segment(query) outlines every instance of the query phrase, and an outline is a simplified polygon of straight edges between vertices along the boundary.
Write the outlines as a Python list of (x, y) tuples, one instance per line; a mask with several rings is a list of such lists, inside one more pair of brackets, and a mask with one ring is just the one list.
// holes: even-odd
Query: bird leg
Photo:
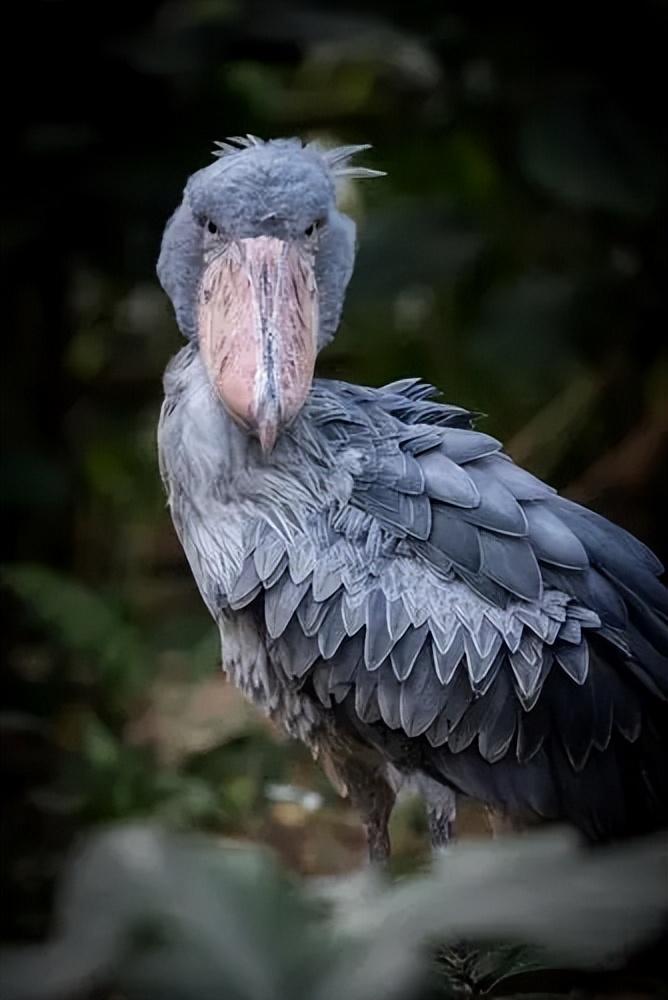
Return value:
[(339, 792), (350, 799), (351, 804), (360, 814), (366, 833), (370, 863), (383, 865), (389, 860), (391, 849), (389, 834), (389, 821), (395, 801), (395, 793), (385, 776), (383, 762), (373, 753), (360, 751), (359, 746), (355, 754), (329, 752), (323, 761), (326, 772)]
[(395, 794), (379, 768), (370, 767), (368, 763), (351, 757), (345, 761), (341, 776), (344, 780), (351, 803), (360, 814), (366, 833), (370, 863), (383, 864), (389, 860), (391, 849), (389, 834), (389, 822), (395, 799)]
[(395, 799), (394, 792), (382, 777), (377, 776), (377, 780), (370, 786), (366, 784), (359, 793), (351, 794), (351, 801), (360, 812), (366, 833), (369, 857), (371, 863), (384, 864), (389, 860), (391, 852), (391, 846), (389, 834), (389, 822)]
[(421, 772), (414, 776), (413, 781), (426, 806), (427, 818), (432, 850), (437, 852), (447, 848), (455, 837), (456, 796), (453, 790)]
[(451, 813), (443, 810), (437, 806), (429, 805), (427, 809), (427, 816), (430, 839), (432, 850), (439, 851), (446, 849), (454, 838), (455, 834), (454, 825), (454, 819)]

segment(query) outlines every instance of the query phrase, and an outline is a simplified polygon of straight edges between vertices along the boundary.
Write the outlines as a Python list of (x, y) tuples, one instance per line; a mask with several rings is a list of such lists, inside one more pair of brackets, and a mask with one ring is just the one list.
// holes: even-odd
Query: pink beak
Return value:
[(233, 242), (207, 265), (200, 287), (198, 325), (200, 349), (212, 383), (219, 397), (233, 418), (257, 435), (265, 454), (272, 450), (280, 429), (292, 421), (303, 405), (311, 387), (317, 351), (318, 327), (318, 298), (312, 262), (300, 247), (272, 237), (262, 236)]

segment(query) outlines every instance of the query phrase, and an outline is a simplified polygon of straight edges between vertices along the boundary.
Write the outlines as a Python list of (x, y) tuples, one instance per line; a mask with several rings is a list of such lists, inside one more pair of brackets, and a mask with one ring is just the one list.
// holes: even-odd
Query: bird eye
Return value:
[(308, 238), (313, 237), (316, 232), (324, 225), (324, 219), (318, 219), (309, 225), (304, 231), (304, 235)]
[(208, 232), (212, 234), (216, 234), (218, 232), (218, 228), (215, 223), (209, 220), (207, 224), (207, 228)]

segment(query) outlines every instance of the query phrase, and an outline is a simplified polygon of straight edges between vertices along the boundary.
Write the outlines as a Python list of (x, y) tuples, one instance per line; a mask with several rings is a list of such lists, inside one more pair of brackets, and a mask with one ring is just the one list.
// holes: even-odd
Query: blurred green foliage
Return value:
[[(3, 996), (16, 1000), (50, 1000), (94, 996), (178, 1000), (294, 1000), (334, 1000), (343, 995), (349, 1000), (429, 1000), (471, 997), (572, 996), (575, 990), (599, 990), (614, 977), (617, 989), (654, 991), (659, 980), (631, 968), (621, 969), (619, 956), (654, 938), (668, 907), (660, 882), (667, 861), (665, 845), (655, 840), (593, 855), (576, 847), (565, 833), (491, 844), (460, 845), (430, 873), (393, 886), (383, 882), (377, 872), (331, 884), (300, 885), (288, 879), (263, 852), (171, 835), (147, 826), (125, 825), (102, 830), (79, 844), (60, 885), (53, 931), (45, 944), (4, 950), (0, 980)], [(536, 982), (551, 983), (536, 993)]]
[[(366, 162), (389, 171), (386, 179), (343, 189), (340, 197), (359, 223), (360, 248), (340, 335), (319, 361), (322, 374), (371, 384), (421, 374), (442, 388), (449, 400), (489, 413), (484, 428), (506, 440), (511, 454), (562, 489), (620, 521), (665, 556), (667, 385), (664, 308), (666, 192), (665, 126), (662, 100), (666, 5), (648, 0), (602, 12), (568, 1), (527, 10), (428, 0), (392, 7), (369, 0), (345, 7), (312, 0), (157, 0), (129, 5), (33, 0), (11, 7), (4, 159), (2, 436), (3, 598), (3, 790), (3, 933), (12, 940), (44, 934), (64, 851), (80, 830), (101, 821), (151, 815), (177, 826), (269, 841), (296, 869), (339, 872), (358, 864), (363, 850), (358, 828), (299, 747), (278, 741), (224, 685), (218, 671), (217, 637), (193, 585), (164, 507), (154, 443), (164, 364), (181, 342), (153, 272), (162, 229), (190, 172), (207, 163), (213, 139), (244, 132), (375, 144)], [(409, 805), (394, 822), (400, 868), (420, 857), (423, 818)], [(305, 806), (304, 789), (316, 789), (320, 807)]]

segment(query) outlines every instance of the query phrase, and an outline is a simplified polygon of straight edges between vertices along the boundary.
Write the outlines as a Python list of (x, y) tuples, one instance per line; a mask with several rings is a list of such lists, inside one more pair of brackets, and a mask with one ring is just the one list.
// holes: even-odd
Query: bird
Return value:
[(220, 630), (222, 669), (247, 698), (313, 753), (340, 794), (348, 797), (364, 825), (371, 862), (390, 858), (389, 819), (402, 783), (417, 788), (424, 799), (433, 848), (448, 846), (459, 799), (474, 799), (515, 824), (565, 822), (589, 841), (606, 843), (668, 825), (666, 749), (668, 685), (668, 602), (659, 559), (640, 540), (593, 511), (573, 502), (513, 462), (498, 440), (477, 428), (478, 413), (443, 402), (434, 387), (413, 376), (378, 388), (315, 377), (316, 356), (336, 335), (356, 253), (356, 225), (336, 204), (341, 180), (382, 176), (382, 172), (354, 164), (368, 144), (331, 148), (294, 138), (266, 140), (247, 134), (216, 143), (215, 160), (192, 174), (163, 235), (156, 271), (186, 343), (166, 367), (158, 436), (159, 462), (173, 524), (206, 607)]

